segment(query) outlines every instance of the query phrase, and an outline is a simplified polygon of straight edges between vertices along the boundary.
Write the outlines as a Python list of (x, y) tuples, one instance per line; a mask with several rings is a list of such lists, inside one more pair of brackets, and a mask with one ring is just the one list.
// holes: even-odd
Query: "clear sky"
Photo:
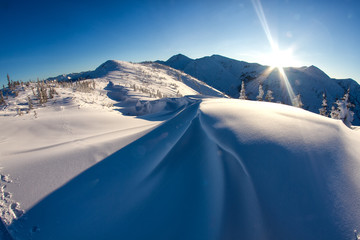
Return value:
[[(0, 0), (0, 83), (5, 84), (7, 72), (13, 80), (41, 79), (61, 74), (95, 69), (99, 65), (109, 59), (138, 62), (148, 60), (165, 60), (178, 52), (194, 58), (217, 54), (245, 61), (270, 64), (272, 50), (254, 6), (258, 0), (171, 0), (100, 0), (76, 1)], [(272, 37), (281, 50), (290, 50), (291, 65), (315, 65), (327, 73), (330, 77), (341, 78), (352, 78), (360, 82), (360, 0), (260, 0)]]

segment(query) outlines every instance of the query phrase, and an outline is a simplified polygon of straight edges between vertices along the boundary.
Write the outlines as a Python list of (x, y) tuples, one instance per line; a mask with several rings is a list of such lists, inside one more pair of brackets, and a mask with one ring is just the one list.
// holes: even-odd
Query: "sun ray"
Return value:
[(260, 77), (255, 78), (260, 82), (262, 82), (271, 74), (275, 67), (271, 66), (270, 66), (264, 70), (259, 76)]
[(295, 95), (289, 81), (287, 76), (283, 68), (281, 67), (277, 67), (279, 71), (279, 74), (281, 79), (285, 85), (287, 91), (289, 95), (290, 100), (293, 106), (298, 106), (298, 103), (295, 97)]
[(253, 5), (258, 17), (264, 31), (271, 47), (273, 50), (277, 50), (278, 48), (278, 47), (274, 40), (273, 40), (271, 32), (266, 19), (260, 0), (252, 0)]
[(270, 29), (263, 10), (262, 5), (260, 0), (252, 0), (253, 5), (262, 27), (270, 45), (272, 50), (272, 62), (271, 67), (264, 71), (268, 76), (275, 67), (278, 69), (280, 77), (285, 86), (291, 102), (293, 106), (297, 106), (298, 104), (293, 90), (286, 74), (283, 67), (287, 62), (287, 58), (290, 58), (291, 54), (286, 51), (281, 51), (277, 43), (273, 39)]

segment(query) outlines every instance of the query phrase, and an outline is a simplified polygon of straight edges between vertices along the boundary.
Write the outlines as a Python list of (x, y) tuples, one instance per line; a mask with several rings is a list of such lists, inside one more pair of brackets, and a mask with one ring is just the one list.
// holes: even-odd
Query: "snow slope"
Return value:
[[(217, 55), (196, 59), (192, 59), (180, 54), (172, 57), (166, 61), (157, 61), (160, 63), (183, 71), (234, 98), (238, 98), (241, 81), (245, 81), (247, 95), (249, 99), (255, 100), (258, 93), (259, 83), (263, 84), (263, 91), (272, 90), (275, 102), (281, 102), (286, 104), (290, 104), (291, 100), (284, 84), (280, 77), (277, 69), (271, 72), (268, 72), (269, 67), (260, 65), (255, 63), (249, 63), (232, 59)], [(304, 105), (303, 108), (318, 114), (322, 103), (322, 94), (326, 91), (330, 111), (331, 105), (337, 99), (342, 98), (346, 90), (350, 87), (350, 101), (356, 105), (354, 111), (355, 113), (353, 125), (360, 125), (360, 85), (351, 79), (340, 80), (331, 78), (315, 66), (310, 67), (288, 68), (284, 69), (295, 95), (301, 94), (301, 99)]]
[(359, 178), (360, 162), (360, 132), (349, 129), (340, 122), (301, 110), (278, 104), (219, 99), (202, 99), (195, 102), (144, 136), (111, 155), (79, 175), (28, 210), (22, 218), (13, 222), (10, 228), (18, 239), (30, 237), (36, 239), (90, 239), (271, 239), (349, 239), (360, 222), (359, 200), (360, 194)]
[[(58, 94), (41, 106), (32, 94), (31, 86), (24, 86), (17, 97), (8, 96), (6, 107), (0, 110), (0, 175), (0, 216), (4, 224), (0, 226), (0, 236), (4, 239), (273, 239), (351, 239), (360, 225), (360, 174), (360, 130), (356, 127), (350, 129), (339, 120), (335, 120), (282, 104), (200, 96), (188, 96), (196, 91), (184, 84), (172, 89), (172, 77), (165, 76), (162, 83), (157, 82), (151, 70), (137, 71), (139, 66), (122, 62), (114, 65), (122, 68), (90, 80), (91, 89), (81, 90), (77, 84), (61, 86), (52, 83)], [(147, 89), (160, 89), (161, 94), (188, 95), (180, 98), (159, 98), (131, 85), (141, 86), (141, 79), (148, 79)], [(35, 107), (29, 113), (25, 113), (27, 95), (32, 97)]]
[(134, 63), (112, 60), (108, 60), (93, 71), (63, 75), (58, 76), (54, 78), (50, 78), (47, 80), (54, 80), (63, 81), (83, 79), (101, 79), (106, 82), (111, 81), (116, 84), (129, 88), (135, 89), (143, 93), (147, 93), (150, 98), (173, 97), (178, 97), (184, 95), (194, 95), (198, 94), (221, 97), (226, 96), (219, 91), (196, 79), (182, 72), (157, 63), (150, 62), (138, 63)]
[[(9, 224), (21, 214), (14, 214), (15, 207), (20, 211), (26, 211), (41, 199), (66, 182), (97, 162), (143, 135), (161, 122), (151, 122), (129, 116), (123, 116), (116, 108), (104, 106), (106, 102), (113, 102), (105, 95), (100, 95), (99, 92), (87, 93), (72, 92), (68, 89), (58, 88), (59, 95), (47, 103), (47, 107), (37, 106), (27, 114), (17, 115), (14, 109), (14, 103), (9, 100), (9, 104), (6, 109), (2, 111), (0, 131), (0, 157), (1, 176), (6, 176), (10, 180), (1, 182), (4, 195), (0, 197), (0, 216), (5, 223)], [(17, 99), (18, 104), (24, 104), (20, 100), (30, 92), (26, 91), (21, 93)], [(12, 208), (12, 204), (17, 204)]]
[[(2, 120), (0, 128), (0, 150), (1, 156), (0, 167), (6, 168), (6, 175), (0, 169), (0, 217), (5, 224), (9, 224), (46, 195), (97, 162), (143, 135), (160, 123), (162, 118), (168, 117), (172, 112), (189, 104), (189, 99), (161, 98), (188, 95), (204, 94), (223, 97), (224, 94), (191, 77), (170, 68), (151, 63), (137, 64), (118, 61), (107, 61), (92, 72), (87, 72), (99, 77), (77, 82), (69, 81), (73, 75), (64, 75), (62, 80), (68, 80), (60, 83), (51, 78), (47, 84), (43, 84), (49, 93), (51, 86), (57, 93), (45, 103), (40, 103), (37, 88), (42, 84), (30, 83), (17, 86), (15, 90), (4, 89), (6, 105), (0, 105), (0, 116)], [(130, 116), (137, 116), (161, 112), (157, 121), (148, 121)], [(22, 200), (21, 205), (12, 198), (13, 194)], [(86, 87), (78, 83), (89, 83)], [(83, 78), (85, 74), (80, 74), (78, 78)], [(34, 110), (29, 106), (31, 100)]]

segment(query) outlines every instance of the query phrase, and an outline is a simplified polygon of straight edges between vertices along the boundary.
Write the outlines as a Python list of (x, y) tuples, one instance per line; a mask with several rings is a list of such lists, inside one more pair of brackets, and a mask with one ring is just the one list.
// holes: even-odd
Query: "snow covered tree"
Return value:
[(263, 101), (264, 92), (262, 86), (262, 84), (259, 84), (259, 92), (257, 97), (256, 97), (258, 101)]
[(30, 97), (31, 96), (27, 96), (28, 106), (30, 110), (33, 109), (33, 103)]
[(3, 104), (5, 105), (5, 100), (4, 99), (3, 92), (4, 91), (0, 90), (0, 105), (4, 105)]
[(330, 117), (333, 119), (340, 119), (340, 117), (338, 109), (334, 106), (332, 106), (330, 113)]
[(302, 108), (303, 106), (303, 104), (301, 100), (301, 95), (299, 94), (295, 96), (293, 100), (293, 105), (296, 107)]
[(8, 87), (11, 91), (12, 89), (12, 85), (10, 79), (9, 74), (7, 74)]
[(48, 94), (49, 99), (52, 99), (54, 97), (52, 88), (50, 85), (49, 89)]
[(322, 108), (319, 109), (320, 115), (328, 117), (326, 116), (328, 116), (327, 109), (328, 105), (327, 104), (327, 100), (326, 95), (324, 92), (323, 95)]
[(270, 90), (267, 90), (266, 96), (265, 97), (266, 101), (271, 102), (274, 98), (272, 94), (274, 93)]
[(346, 126), (350, 127), (352, 122), (354, 118), (354, 112), (353, 112), (349, 109), (353, 107), (356, 106), (349, 101), (349, 95), (350, 89), (347, 90), (347, 91), (341, 99), (336, 101), (335, 103), (337, 104), (337, 108), (336, 108), (333, 106), (331, 113), (331, 118), (337, 119), (341, 119), (344, 123)]
[(360, 239), (360, 236), (357, 232), (357, 230), (354, 230), (354, 234), (355, 238), (353, 239), (358, 240)]
[(245, 89), (245, 85), (244, 81), (242, 81), (240, 93), (240, 95), (239, 99), (241, 99), (246, 100), (247, 98)]

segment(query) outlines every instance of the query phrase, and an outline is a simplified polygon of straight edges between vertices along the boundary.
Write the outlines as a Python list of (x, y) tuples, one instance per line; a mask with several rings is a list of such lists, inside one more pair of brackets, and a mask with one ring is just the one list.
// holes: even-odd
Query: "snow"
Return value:
[[(18, 97), (9, 96), (6, 107), (0, 110), (0, 181), (0, 216), (3, 223), (0, 227), (0, 237), (18, 239), (305, 239), (351, 239), (360, 225), (360, 132), (358, 127), (349, 128), (339, 121), (283, 104), (213, 97), (198, 95), (199, 91), (207, 91), (212, 96), (225, 96), (205, 84), (182, 73), (151, 63), (136, 64), (112, 61), (104, 65), (103, 77), (92, 78), (95, 88), (81, 91), (74, 86), (54, 87), (59, 94), (41, 106), (31, 92), (31, 88), (24, 86)], [(26, 114), (26, 96), (32, 96), (35, 108)], [(177, 81), (178, 74), (188, 81)], [(23, 115), (18, 115), (18, 107), (23, 108)]]
[[(242, 81), (245, 82), (245, 86), (248, 99), (255, 100), (259, 92), (259, 85), (262, 84), (264, 91), (271, 90), (273, 93), (274, 101), (291, 105), (291, 99), (283, 81), (280, 76), (279, 72), (276, 68), (274, 69), (254, 63), (249, 63), (232, 59), (217, 55), (195, 59), (191, 59), (181, 55), (177, 55), (164, 62), (161, 63), (183, 71), (193, 76), (228, 95), (234, 98), (239, 98), (240, 88)], [(350, 88), (350, 101), (355, 104), (354, 113), (355, 113), (353, 125), (360, 125), (360, 87), (358, 83), (351, 79), (331, 79), (328, 75), (318, 68), (314, 66), (307, 67), (290, 68), (284, 68), (284, 71), (294, 92), (295, 95), (301, 94), (301, 100), (304, 105), (303, 108), (318, 114), (322, 103), (322, 94), (326, 93), (330, 111), (331, 105), (338, 99), (342, 98), (345, 92)]]
[(182, 72), (160, 64), (151, 62), (137, 63), (132, 63), (114, 60), (109, 60), (102, 64), (96, 70), (81, 73), (77, 73), (66, 75), (62, 75), (55, 78), (49, 78), (52, 80), (82, 79), (100, 79), (106, 83), (110, 81), (116, 85), (120, 85), (125, 88), (126, 91), (130, 91), (130, 96), (134, 97), (131, 90), (134, 89), (139, 92), (141, 97), (148, 95), (149, 99), (153, 98), (172, 97), (178, 97), (184, 95), (194, 95), (199, 94), (219, 97), (223, 97), (226, 95), (219, 91), (196, 79)]

